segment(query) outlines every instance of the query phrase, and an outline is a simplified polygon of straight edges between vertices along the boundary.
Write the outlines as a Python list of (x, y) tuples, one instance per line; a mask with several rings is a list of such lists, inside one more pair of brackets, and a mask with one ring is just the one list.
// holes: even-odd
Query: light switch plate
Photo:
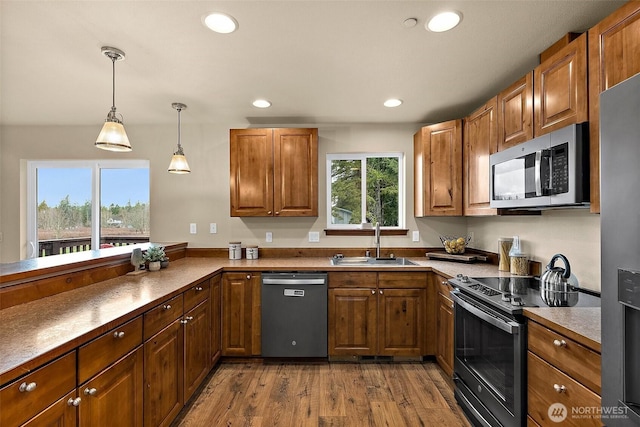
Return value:
[(320, 239), (319, 232), (309, 232), (309, 239), (308, 237), (309, 242), (319, 242)]
[(216, 234), (217, 232), (217, 224), (215, 223), (210, 223), (210, 234)]
[(273, 237), (272, 232), (266, 232), (265, 240), (267, 243), (271, 243), (273, 241)]
[(412, 241), (414, 242), (418, 242), (420, 241), (419, 230), (418, 232), (417, 230), (412, 232)]
[(197, 232), (197, 228), (196, 223), (190, 223), (190, 234), (196, 234)]

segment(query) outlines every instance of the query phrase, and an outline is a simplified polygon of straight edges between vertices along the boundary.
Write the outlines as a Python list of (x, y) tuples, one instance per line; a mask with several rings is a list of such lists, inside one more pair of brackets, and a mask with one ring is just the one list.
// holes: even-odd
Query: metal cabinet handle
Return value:
[(379, 294), (382, 295), (383, 295), (383, 291), (381, 290), (379, 290)]
[(371, 290), (372, 295), (375, 295), (376, 291), (375, 290)]
[(251, 279), (251, 275), (249, 274), (247, 274), (246, 278), (249, 279)]
[(267, 214), (270, 215), (272, 214), (272, 211), (268, 211)]
[(448, 281), (443, 281), (442, 280), (441, 285), (446, 286), (448, 286)]
[(198, 286), (194, 288), (196, 292), (197, 291), (202, 291), (203, 289), (202, 287)]
[(279, 213), (281, 212), (277, 211), (276, 210), (275, 215), (279, 215)]
[(76, 407), (79, 406), (80, 402), (81, 402), (81, 398), (79, 397), (75, 398), (69, 398), (69, 400), (67, 402), (68, 406), (72, 406)]
[(193, 316), (189, 316), (185, 317), (186, 320), (189, 321), (193, 320)]
[(20, 383), (19, 390), (21, 392), (30, 392), (36, 389), (37, 385), (35, 382), (28, 383), (24, 382), (21, 385)]
[(97, 389), (93, 388), (86, 388), (84, 391), (84, 393), (85, 395), (94, 396), (97, 394)]
[(188, 322), (188, 320), (181, 320), (180, 323), (183, 324), (187, 324)]
[(113, 333), (114, 338), (123, 338), (125, 335), (125, 333), (121, 331), (120, 332), (116, 331), (115, 333), (114, 331), (114, 335)]
[(563, 385), (554, 384), (553, 386), (555, 391), (558, 393), (562, 393), (566, 391), (566, 387)]
[(559, 347), (566, 347), (567, 344), (565, 340), (562, 340), (554, 339), (553, 344), (554, 346)]
[(173, 307), (169, 304), (167, 304), (162, 307), (166, 310), (172, 309), (171, 308)]

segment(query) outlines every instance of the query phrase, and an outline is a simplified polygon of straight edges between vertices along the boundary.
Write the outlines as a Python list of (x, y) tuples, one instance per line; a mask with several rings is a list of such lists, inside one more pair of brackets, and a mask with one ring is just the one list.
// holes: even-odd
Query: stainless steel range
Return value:
[[(515, 276), (474, 278), (459, 275), (449, 281), (455, 289), (451, 293), (454, 303), (454, 378), (456, 399), (474, 425), (490, 427), (526, 425), (526, 322), (522, 312), (525, 307), (546, 306), (540, 295), (539, 279), (534, 277), (519, 277)], [(577, 306), (600, 306), (599, 297), (581, 292)]]

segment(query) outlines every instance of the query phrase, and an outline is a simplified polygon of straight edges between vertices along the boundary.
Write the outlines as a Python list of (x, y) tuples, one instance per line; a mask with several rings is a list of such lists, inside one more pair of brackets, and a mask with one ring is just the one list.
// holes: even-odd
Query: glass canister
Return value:
[(246, 258), (249, 259), (258, 259), (258, 246), (256, 245), (247, 245), (246, 248)]
[(523, 276), (527, 276), (529, 273), (529, 258), (527, 254), (522, 253), (518, 253), (510, 256), (510, 272), (512, 275)]
[(510, 271), (510, 258), (509, 254), (512, 246), (513, 240), (512, 238), (498, 238), (498, 250), (499, 262), (498, 271)]
[(229, 259), (235, 260), (242, 259), (241, 243), (242, 242), (229, 242)]

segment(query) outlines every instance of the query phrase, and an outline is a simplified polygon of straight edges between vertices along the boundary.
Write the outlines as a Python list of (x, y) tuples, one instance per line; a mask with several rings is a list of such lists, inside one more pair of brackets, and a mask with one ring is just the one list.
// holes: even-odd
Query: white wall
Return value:
[[(110, 153), (93, 147), (100, 125), (79, 127), (63, 126), (13, 126), (0, 128), (0, 231), (3, 237), (0, 247), (0, 262), (14, 262), (25, 256), (26, 210), (26, 160), (62, 159), (146, 159), (150, 160), (151, 212), (151, 241), (188, 242), (190, 247), (226, 247), (230, 240), (239, 240), (245, 244), (257, 244), (261, 247), (372, 247), (373, 237), (328, 237), (322, 232), (326, 226), (326, 168), (325, 157), (327, 153), (401, 151), (406, 155), (406, 228), (420, 231), (421, 242), (411, 242), (411, 235), (382, 237), (383, 247), (440, 247), (439, 235), (474, 233), (476, 242), (471, 246), (497, 253), (497, 237), (520, 235), (526, 251), (536, 260), (545, 263), (555, 252), (566, 254), (583, 287), (599, 290), (600, 263), (599, 216), (582, 211), (550, 211), (534, 217), (462, 218), (413, 218), (413, 135), (419, 126), (408, 124), (370, 125), (366, 124), (326, 125), (319, 127), (319, 216), (315, 218), (229, 218), (229, 128), (246, 128), (247, 123), (225, 124), (190, 124), (183, 114), (182, 141), (192, 172), (187, 175), (175, 175), (167, 173), (167, 167), (176, 143), (176, 130), (174, 122), (163, 126), (125, 125), (134, 150), (130, 153)], [(308, 231), (320, 231), (320, 243), (308, 243)], [(207, 232), (210, 221), (218, 224), (218, 234), (212, 235)], [(198, 235), (189, 234), (189, 225), (192, 221), (198, 225)], [(273, 243), (264, 242), (266, 230), (273, 232)], [(304, 127), (308, 125), (284, 123), (276, 126)]]

